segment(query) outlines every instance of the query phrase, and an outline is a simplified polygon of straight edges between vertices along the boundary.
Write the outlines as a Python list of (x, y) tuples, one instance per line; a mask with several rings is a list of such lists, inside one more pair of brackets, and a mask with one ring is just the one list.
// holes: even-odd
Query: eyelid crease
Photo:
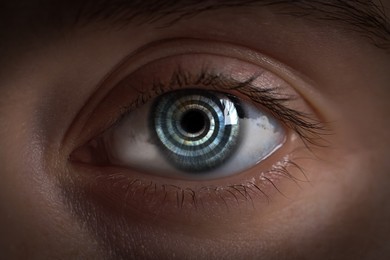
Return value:
[(150, 100), (164, 93), (182, 88), (191, 87), (204, 87), (219, 91), (224, 90), (237, 92), (247, 97), (253, 102), (267, 108), (274, 117), (280, 120), (290, 129), (297, 133), (307, 147), (311, 144), (322, 147), (326, 147), (326, 142), (322, 136), (329, 134), (325, 124), (314, 118), (309, 114), (290, 108), (284, 103), (297, 99), (297, 97), (281, 94), (278, 88), (259, 88), (254, 85), (254, 81), (261, 75), (254, 75), (243, 81), (237, 80), (221, 73), (216, 73), (204, 66), (200, 73), (196, 74), (192, 74), (192, 72), (187, 72), (179, 65), (170, 78), (169, 82), (163, 82), (157, 79), (153, 79), (153, 85), (151, 89), (147, 91), (143, 91), (133, 88), (139, 94), (138, 98), (127, 106), (123, 107), (122, 112), (115, 124), (121, 121), (128, 113), (141, 106)]
[[(138, 91), (140, 97), (132, 102), (130, 98), (117, 107), (104, 122), (100, 122), (96, 129), (89, 130), (87, 126), (91, 120), (91, 115), (95, 115), (96, 111), (101, 109), (101, 102), (109, 97), (114, 89), (122, 85), (129, 87), (133, 73), (157, 60), (161, 61), (167, 58), (183, 55), (210, 55), (235, 59), (257, 67), (254, 71), (265, 70), (272, 75), (276, 74), (278, 79), (291, 87), (291, 92), (300, 97), (311, 107), (316, 111), (322, 111), (325, 105), (319, 94), (318, 89), (313, 87), (317, 84), (305, 74), (281, 63), (273, 58), (258, 51), (234, 43), (188, 38), (170, 38), (152, 42), (137, 49), (128, 55), (103, 78), (77, 116), (69, 130), (64, 136), (62, 141), (63, 145), (69, 137), (78, 139), (71, 143), (84, 143), (90, 140), (92, 134), (97, 136), (110, 127), (116, 125), (129, 111), (151, 99), (163, 91), (167, 91), (167, 87), (185, 87), (174, 85), (174, 79), (185, 78), (183, 69), (178, 68), (176, 73), (170, 72), (165, 78), (171, 77), (172, 84), (161, 82), (155, 80), (154, 84), (148, 80), (149, 92)], [(304, 127), (292, 128), (294, 120), (286, 120), (285, 125), (307, 138), (302, 138), (307, 145), (325, 143), (322, 137), (329, 132), (325, 123), (321, 124), (319, 120), (311, 120), (311, 116), (301, 113), (301, 120), (294, 121), (311, 122), (316, 124), (308, 127), (305, 135)], [(208, 71), (205, 66), (202, 73), (197, 74), (199, 79), (204, 74), (210, 74), (207, 78), (208, 82), (212, 77), (219, 76), (218, 84), (230, 82), (230, 90), (225, 86), (225, 90), (235, 91), (233, 86), (237, 87), (245, 82), (238, 81), (230, 76), (224, 76), (219, 73)], [(253, 93), (237, 93), (249, 97), (259, 91), (258, 86), (253, 86)], [(196, 75), (186, 75), (195, 82)], [(272, 93), (282, 98), (276, 89)], [(160, 82), (164, 89), (156, 87)], [(292, 113), (284, 113), (285, 118)], [(283, 103), (289, 100), (280, 101), (275, 103)], [(242, 81), (248, 80), (249, 74)], [(137, 89), (132, 87), (136, 95)], [(292, 97), (283, 97), (292, 100)], [(254, 75), (252, 81), (257, 79)], [(276, 115), (278, 119), (284, 118)], [(69, 152), (75, 148), (70, 147)], [(326, 143), (320, 146), (328, 146)], [(322, 115), (320, 120), (324, 121)], [(260, 73), (259, 78), (263, 77)]]

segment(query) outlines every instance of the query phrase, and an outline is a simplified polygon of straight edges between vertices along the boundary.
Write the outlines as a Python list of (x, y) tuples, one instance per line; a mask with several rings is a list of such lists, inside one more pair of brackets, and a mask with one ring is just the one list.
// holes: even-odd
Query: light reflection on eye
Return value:
[(139, 171), (145, 171), (166, 176), (174, 176), (178, 178), (192, 178), (213, 179), (238, 173), (252, 167), (267, 157), (280, 147), (285, 139), (285, 133), (283, 127), (270, 115), (247, 102), (232, 95), (214, 91), (198, 89), (184, 89), (166, 93), (132, 111), (121, 120), (117, 125), (102, 135), (102, 139), (108, 159), (111, 164), (135, 168)]

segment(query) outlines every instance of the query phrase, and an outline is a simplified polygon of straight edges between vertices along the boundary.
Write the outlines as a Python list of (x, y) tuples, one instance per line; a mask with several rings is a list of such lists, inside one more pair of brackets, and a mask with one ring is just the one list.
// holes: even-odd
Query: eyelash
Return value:
[[(133, 179), (123, 174), (117, 173), (105, 177), (111, 180), (117, 180), (112, 183), (113, 187), (124, 189), (126, 193), (135, 195), (140, 192), (143, 196), (148, 198), (147, 202), (159, 205), (159, 211), (162, 211), (166, 205), (166, 201), (173, 198), (176, 203), (176, 208), (181, 209), (187, 207), (198, 209), (198, 205), (203, 205), (202, 197), (206, 195), (208, 197), (214, 196), (224, 204), (229, 211), (231, 204), (240, 205), (240, 201), (249, 202), (254, 206), (253, 196), (259, 196), (266, 199), (267, 204), (270, 203), (270, 196), (261, 187), (254, 178), (241, 184), (231, 184), (224, 186), (203, 186), (196, 190), (188, 187), (184, 188), (176, 185), (168, 184), (159, 184), (149, 181), (138, 179)], [(286, 156), (283, 160), (267, 172), (263, 172), (259, 178), (262, 186), (269, 184), (282, 196), (287, 197), (277, 186), (274, 182), (276, 178), (280, 177), (289, 179), (298, 185), (303, 182), (309, 182), (304, 170), (296, 163), (291, 160)], [(303, 175), (303, 180), (292, 175), (288, 169), (292, 167), (296, 169)], [(99, 181), (105, 183), (107, 179), (103, 178)], [(163, 194), (159, 194), (159, 190), (163, 191)]]
[(283, 95), (278, 92), (278, 88), (256, 88), (253, 83), (258, 76), (254, 75), (245, 81), (241, 82), (222, 74), (216, 73), (207, 68), (203, 68), (199, 74), (192, 74), (192, 72), (187, 72), (179, 66), (172, 75), (168, 84), (157, 79), (155, 79), (151, 90), (146, 92), (138, 90), (139, 97), (128, 106), (124, 107), (120, 117), (117, 121), (118, 122), (130, 112), (146, 103), (153, 98), (158, 96), (166, 92), (190, 86), (204, 87), (219, 91), (223, 90), (228, 91), (234, 91), (243, 95), (250, 99), (251, 101), (268, 109), (272, 116), (283, 122), (285, 126), (297, 133), (307, 147), (311, 144), (319, 146), (325, 146), (322, 136), (327, 134), (327, 130), (323, 123), (315, 119), (308, 114), (290, 108), (283, 103), (295, 100), (297, 97)]
[[(298, 98), (281, 94), (278, 88), (257, 88), (254, 83), (258, 76), (254, 75), (245, 81), (239, 81), (205, 67), (197, 74), (178, 66), (167, 82), (155, 78), (149, 90), (143, 91), (131, 86), (129, 82), (125, 85), (137, 91), (138, 97), (128, 105), (121, 108), (118, 119), (114, 121), (113, 127), (134, 110), (160, 95), (170, 91), (188, 87), (197, 87), (220, 91), (227, 91), (228, 96), (232, 92), (236, 92), (250, 99), (254, 103), (263, 107), (269, 111), (271, 115), (278, 119), (289, 129), (293, 130), (302, 140), (306, 148), (310, 149), (309, 145), (316, 145), (321, 146), (322, 135), (326, 134), (326, 129), (322, 123), (314, 119), (308, 114), (289, 108), (287, 103)], [(238, 204), (241, 198), (250, 203), (253, 196), (263, 196), (269, 202), (269, 195), (261, 188), (270, 185), (278, 192), (284, 196), (275, 183), (278, 178), (286, 178), (294, 182), (299, 186), (299, 182), (309, 182), (304, 170), (295, 160), (300, 158), (291, 159), (291, 155), (302, 148), (298, 148), (273, 165), (269, 170), (261, 172), (254, 178), (244, 181), (240, 184), (230, 184), (219, 186), (206, 185), (196, 189), (188, 187), (180, 187), (172, 184), (156, 183), (147, 179), (143, 180), (117, 172), (101, 177), (108, 180), (114, 180), (114, 187), (121, 187), (126, 190), (126, 194), (135, 194), (141, 191), (146, 201), (155, 203), (161, 195), (164, 200), (156, 202), (163, 207), (168, 196), (176, 200), (178, 208), (182, 208), (184, 201), (196, 208), (200, 196), (214, 196), (228, 207), (226, 200), (231, 200)], [(290, 172), (294, 169), (303, 176), (303, 180)]]

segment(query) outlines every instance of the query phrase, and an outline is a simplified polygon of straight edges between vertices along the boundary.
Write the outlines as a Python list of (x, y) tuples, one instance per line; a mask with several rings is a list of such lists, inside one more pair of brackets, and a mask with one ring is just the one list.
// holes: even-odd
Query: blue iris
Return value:
[(239, 142), (240, 132), (240, 120), (243, 116), (239, 101), (225, 94), (196, 89), (187, 89), (167, 93), (157, 98), (150, 114), (151, 128), (157, 143), (168, 161), (179, 169), (189, 172), (203, 172), (214, 169), (222, 165), (233, 153)]

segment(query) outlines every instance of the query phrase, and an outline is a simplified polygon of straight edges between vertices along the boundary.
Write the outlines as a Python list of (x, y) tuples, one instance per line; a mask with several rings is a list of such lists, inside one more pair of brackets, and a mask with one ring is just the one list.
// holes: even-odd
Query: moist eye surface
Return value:
[(102, 164), (125, 167), (132, 171), (154, 175), (183, 179), (203, 180), (220, 178), (240, 173), (258, 164), (283, 145), (286, 137), (285, 130), (281, 123), (264, 109), (257, 106), (232, 94), (204, 89), (182, 89), (165, 93), (126, 113), (117, 124), (109, 129), (96, 140), (98, 145), (94, 148), (97, 154), (105, 154), (100, 158), (106, 158)]

